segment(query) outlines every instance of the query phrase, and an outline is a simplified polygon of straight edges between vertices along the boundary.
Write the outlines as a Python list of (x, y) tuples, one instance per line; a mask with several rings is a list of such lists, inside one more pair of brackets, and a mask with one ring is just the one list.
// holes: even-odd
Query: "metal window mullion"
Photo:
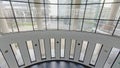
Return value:
[[(84, 19), (89, 20), (98, 20), (111, 21), (117, 21), (119, 20), (109, 19), (95, 19), (89, 18), (85, 18)], [(13, 19), (14, 17), (2, 17), (4, 18), (0, 18), (1, 19)], [(31, 17), (16, 17), (18, 19), (22, 19), (26, 18), (29, 19)], [(37, 18), (37, 19), (41, 18), (45, 18), (43, 17), (32, 17), (33, 18)], [(71, 18), (72, 19), (82, 19), (84, 18)], [(58, 18), (61, 19), (71, 19), (69, 18)], [(49, 17), (46, 17), (46, 19), (49, 19)], [(56, 18), (50, 18), (53, 19), (58, 19)]]
[(118, 20), (112, 33), (112, 37), (113, 36), (118, 25), (120, 20), (120, 15)]
[(17, 21), (14, 10), (11, 0), (9, 0), (11, 8), (13, 15), (15, 22), (18, 32), (20, 32), (19, 29)]
[(88, 0), (86, 0), (86, 2), (84, 12), (83, 18), (81, 26), (81, 31), (83, 31), (83, 28), (85, 16), (87, 5)]
[(72, 12), (72, 4), (73, 0), (71, 0), (71, 4), (70, 7), (71, 5), (70, 10), (70, 16), (69, 27), (69, 31), (70, 29), (71, 24)]
[(45, 22), (45, 28), (47, 31), (47, 25), (46, 14), (46, 9), (45, 4), (45, 0), (42, 1), (44, 1), (43, 5), (44, 3), (44, 10)]
[(59, 0), (56, 1), (58, 1), (57, 8), (57, 30), (59, 30)]
[(104, 0), (102, 6), (100, 13), (97, 24), (96, 25), (95, 34), (98, 28), (99, 22), (101, 19), (100, 20), (102, 13), (104, 7), (105, 1), (106, 0)]
[[(14, 2), (25, 3), (29, 3), (40, 4), (44, 4), (44, 3), (37, 2), (33, 2), (21, 1), (11, 1)], [(120, 3), (120, 2), (105, 2), (105, 4), (113, 4)], [(51, 5), (49, 4), (53, 5), (57, 5), (57, 3), (45, 3), (46, 4), (48, 4)], [(80, 3), (82, 4), (71, 4), (74, 5), (87, 5), (84, 3)], [(90, 4), (104, 4), (102, 3), (87, 3)], [(72, 5), (70, 4), (66, 4), (62, 3), (64, 4), (58, 4), (61, 5)]]
[[(83, 18), (86, 20), (98, 20), (111, 21), (117, 21), (119, 20), (107, 19), (97, 19), (87, 18)], [(27, 19), (32, 18), (30, 17), (16, 17), (18, 19), (22, 19), (26, 18)], [(61, 19), (84, 19), (82, 18), (58, 18)], [(6, 17), (4, 18), (5, 17), (1, 18), (0, 19), (13, 19), (14, 17)], [(32, 17), (33, 19), (36, 18), (34, 19), (38, 19), (42, 18), (43, 19), (45, 17)], [(49, 17), (46, 17), (46, 19), (49, 19)], [(50, 18), (53, 19), (58, 19), (56, 18)]]
[(28, 4), (29, 8), (30, 16), (32, 22), (33, 32), (35, 29), (34, 30), (33, 18), (31, 9), (30, 2), (29, 1), (31, 0), (28, 0)]
[[(97, 19), (87, 18), (83, 18), (86, 20), (97, 20), (110, 21), (117, 21), (119, 20), (109, 19)], [(14, 17), (2, 17), (4, 18), (0, 17), (0, 19), (13, 19)], [(26, 18), (27, 19), (32, 18), (30, 17), (16, 17), (18, 19), (22, 19)], [(82, 18), (58, 18), (61, 19), (84, 19)], [(41, 19), (42, 18), (43, 19), (45, 17), (31, 17), (34, 19)], [(49, 19), (49, 17), (46, 17), (46, 19)], [(58, 19), (56, 18), (50, 18), (53, 19)]]

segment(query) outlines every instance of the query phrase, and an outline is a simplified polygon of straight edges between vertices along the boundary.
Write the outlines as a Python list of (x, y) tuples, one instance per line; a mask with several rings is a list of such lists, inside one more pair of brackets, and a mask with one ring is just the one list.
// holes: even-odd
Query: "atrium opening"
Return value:
[(0, 68), (120, 68), (120, 0), (0, 0)]

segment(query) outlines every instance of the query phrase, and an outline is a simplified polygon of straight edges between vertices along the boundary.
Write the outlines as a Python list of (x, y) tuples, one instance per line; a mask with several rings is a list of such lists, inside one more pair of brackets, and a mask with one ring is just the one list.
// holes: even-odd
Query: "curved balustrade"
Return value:
[[(37, 31), (25, 32), (9, 34), (4, 35), (0, 37), (0, 60), (2, 55), (4, 62), (1, 60), (0, 61), (1, 64), (3, 63), (4, 66), (6, 66), (5, 68), (7, 68), (7, 65), (8, 65), (8, 68), (22, 68), (35, 64), (40, 62), (56, 60), (60, 60), (76, 62), (89, 67), (94, 68), (120, 68), (120, 38), (116, 37), (99, 34), (82, 32), (70, 31), (61, 31), (63, 30), (55, 31), (50, 30), (46, 31)], [(8, 64), (6, 65), (4, 64)], [(2, 61), (2, 63), (1, 62)]]

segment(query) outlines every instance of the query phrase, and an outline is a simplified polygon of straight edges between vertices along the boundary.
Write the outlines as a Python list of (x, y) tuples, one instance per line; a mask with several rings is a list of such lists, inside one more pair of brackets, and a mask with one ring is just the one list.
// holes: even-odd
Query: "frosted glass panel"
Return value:
[(55, 57), (55, 39), (53, 38), (49, 39), (51, 40), (51, 57)]
[(83, 41), (82, 48), (81, 50), (79, 59), (80, 61), (84, 61), (85, 54), (87, 49), (88, 43), (88, 41)]
[(1, 51), (0, 52), (0, 68), (9, 68), (7, 64), (3, 55)]
[(99, 17), (102, 6), (101, 4), (93, 4), (91, 5), (87, 5), (85, 14), (85, 18), (96, 19), (100, 18)]
[[(30, 6), (31, 6), (32, 17), (44, 17), (44, 5), (42, 4), (32, 4), (31, 2)], [(34, 0), (36, 1), (38, 0)]]
[[(116, 25), (117, 21), (106, 21), (100, 20), (99, 23), (97, 30), (97, 33), (108, 34), (108, 35), (112, 35), (114, 29)], [(119, 34), (119, 31), (118, 32)]]
[(14, 19), (0, 19), (0, 32), (5, 33), (14, 32), (18, 32), (18, 30)]
[(45, 6), (46, 14), (45, 12), (46, 17), (53, 18), (57, 18), (58, 12), (58, 5), (52, 5), (46, 4)]
[(51, 29), (57, 29), (57, 19), (46, 19), (47, 24), (47, 28), (48, 30)]
[(82, 23), (82, 19), (71, 19), (71, 23), (70, 30), (76, 30), (80, 31), (81, 29)]
[(27, 41), (26, 41), (29, 53), (31, 61), (35, 61), (36, 59), (35, 60), (35, 55), (33, 47), (33, 44), (31, 40)]
[(35, 19), (34, 17), (33, 22), (35, 31), (36, 30), (45, 30), (46, 29), (45, 20), (46, 19)]
[(84, 20), (83, 27), (83, 31), (91, 32), (95, 32), (96, 24), (97, 24), (97, 20)]
[(76, 41), (77, 40), (72, 39), (71, 44), (70, 56), (70, 58), (74, 58), (75, 47)]
[(70, 18), (70, 5), (59, 5), (59, 13), (58, 13), (60, 18)]
[(71, 0), (59, 0), (59, 3), (62, 4), (71, 4)]
[[(103, 3), (104, 0), (88, 0), (87, 4), (88, 3)], [(108, 1), (109, 1), (110, 0), (108, 0)]]
[(110, 3), (115, 2), (120, 2), (120, 0), (105, 0), (105, 4), (106, 3), (112, 2)]
[(103, 11), (102, 9), (101, 19), (107, 19), (118, 20), (119, 16), (117, 12), (120, 12), (120, 10), (118, 9), (120, 9), (119, 5), (120, 3), (115, 3), (117, 4), (104, 4)]
[(45, 49), (44, 40), (42, 39), (39, 40), (41, 53), (42, 58), (46, 58)]
[[(30, 17), (30, 13), (28, 3), (16, 2), (12, 2), (12, 4), (14, 11), (16, 17)], [(23, 11), (23, 9), (24, 9), (24, 10)]]
[(72, 10), (71, 17), (74, 18), (83, 18), (84, 15), (85, 5), (72, 5)]
[(114, 36), (115, 35), (120, 36), (120, 20), (119, 22), (116, 29), (115, 30)]
[(13, 1), (19, 1), (28, 2), (28, 0), (10, 0)]
[(95, 65), (95, 64), (97, 61), (97, 59), (99, 55), (100, 51), (102, 47), (102, 44), (98, 43), (97, 43), (94, 50), (91, 61), (90, 60), (90, 64)]
[(25, 19), (17, 19), (17, 23), (19, 28), (19, 31), (32, 31), (33, 29), (32, 23), (31, 19), (27, 19), (23, 18)]
[(4, 17), (2, 18), (9, 17), (13, 17), (13, 13), (11, 9), (10, 2), (3, 0), (5, 1), (1, 0), (3, 1), (0, 0), (0, 17)]
[(72, 0), (73, 2), (71, 3), (76, 4), (86, 3), (86, 0)]
[(70, 24), (70, 19), (59, 19), (59, 23), (58, 21), (59, 25), (59, 29), (65, 30), (69, 30)]
[(43, 0), (28, 0), (31, 2), (43, 3)]
[(61, 57), (64, 57), (65, 56), (64, 52), (65, 54), (65, 38), (62, 38), (61, 41)]
[(58, 3), (58, 0), (45, 0), (45, 3)]
[(24, 62), (20, 51), (19, 47), (17, 43), (13, 43), (12, 42), (11, 47), (13, 51), (18, 64), (20, 66), (24, 65)]

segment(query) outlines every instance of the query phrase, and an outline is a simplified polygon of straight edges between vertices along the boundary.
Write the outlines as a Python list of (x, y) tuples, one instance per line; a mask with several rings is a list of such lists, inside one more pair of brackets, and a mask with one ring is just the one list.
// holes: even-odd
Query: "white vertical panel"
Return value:
[(26, 41), (26, 42), (28, 49), (31, 61), (35, 61), (36, 60), (34, 50), (32, 40), (28, 40), (30, 41)]
[(97, 43), (94, 50), (90, 63), (91, 65), (95, 65), (97, 61), (97, 59), (99, 55), (100, 51), (102, 47), (102, 44), (98, 43)]
[(19, 48), (18, 43), (12, 43), (11, 46), (12, 49), (16, 59), (19, 66), (25, 65), (24, 64), (24, 62)]
[(89, 65), (90, 63), (91, 57), (93, 53), (94, 49), (96, 43), (92, 40), (87, 41), (90, 43), (88, 44), (86, 52), (84, 58), (84, 64)]
[(82, 45), (82, 49), (81, 50), (79, 59), (80, 61), (84, 61), (85, 54), (87, 49), (88, 43), (88, 41), (83, 41)]
[(64, 57), (65, 56), (64, 52), (65, 54), (65, 38), (61, 38), (61, 57)]
[(104, 43), (100, 54), (95, 66), (97, 67), (95, 68), (100, 68), (104, 66), (105, 62), (106, 61), (111, 50), (111, 47), (104, 46), (106, 45)]
[(120, 51), (120, 49), (116, 48), (113, 47), (107, 60), (104, 66), (104, 68), (111, 68), (112, 64), (113, 64)]
[(9, 68), (7, 63), (0, 49), (0, 68)]
[(24, 62), (26, 66), (31, 64), (29, 53), (26, 45), (25, 40), (18, 40), (18, 44), (20, 48), (22, 57), (23, 57)]
[(76, 40), (72, 39), (71, 41), (71, 45), (70, 54), (70, 58), (74, 58), (74, 54), (75, 50)]
[(44, 39), (41, 39), (39, 40), (41, 53), (41, 58), (46, 58), (46, 54), (45, 50), (46, 52), (45, 48)]
[(120, 52), (119, 55), (116, 60), (112, 67), (113, 68), (120, 68)]
[(55, 39), (53, 38), (50, 39), (51, 47), (51, 57), (55, 57)]

